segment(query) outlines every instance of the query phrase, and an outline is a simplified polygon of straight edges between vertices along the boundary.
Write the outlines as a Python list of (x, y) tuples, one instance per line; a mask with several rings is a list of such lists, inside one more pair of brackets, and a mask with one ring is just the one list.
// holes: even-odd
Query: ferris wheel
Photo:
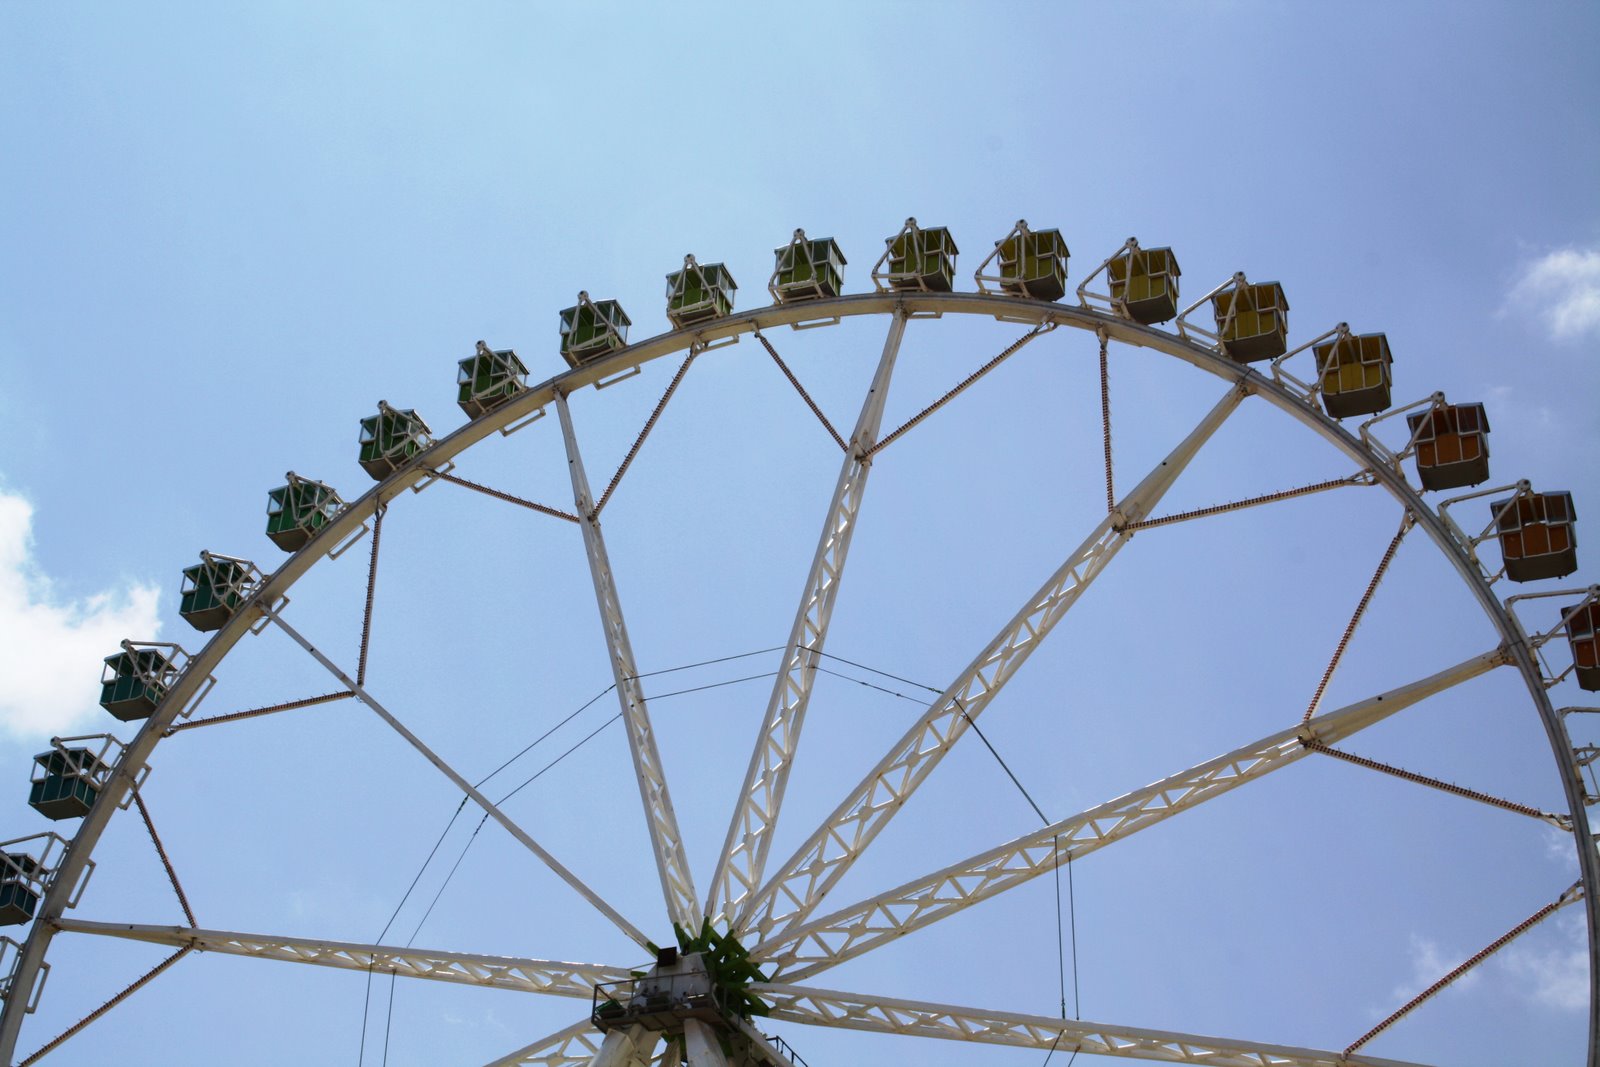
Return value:
[[(1485, 405), (1398, 390), (1388, 338), (1340, 324), (1291, 346), (1285, 286), (1234, 274), (1196, 298), (1180, 298), (1177, 254), (1130, 239), (1071, 288), (1064, 236), (1017, 222), (959, 291), (953, 235), (912, 219), (886, 241), (867, 292), (846, 294), (840, 245), (798, 231), (776, 251), (766, 308), (736, 311), (730, 269), (689, 256), (667, 278), (668, 332), (630, 344), (624, 308), (584, 292), (559, 316), (563, 372), (536, 385), (518, 352), (480, 341), (458, 365), (456, 399), (469, 421), (437, 438), (419, 411), (382, 401), (360, 423), (357, 460), (375, 485), (351, 500), (320, 479), (291, 472), (269, 495), (267, 536), (288, 555), (276, 566), (208, 550), (182, 572), (181, 615), (208, 638), (200, 649), (130, 640), (107, 658), (100, 703), (135, 732), (57, 739), (36, 758), (30, 804), (61, 828), (0, 845), (0, 920), (27, 933), (0, 941), (0, 1054), (8, 1064), (45, 1060), (122, 1001), (199, 954), (310, 965), (358, 984), (375, 975), (523, 993), (570, 1007), (568, 1021), (507, 1044), (495, 1065), (821, 1065), (806, 1039), (837, 1030), (900, 1042), (883, 1062), (922, 1062), (932, 1038), (986, 1063), (989, 1047), (1163, 1062), (1317, 1067), (1402, 1063), (1371, 1052), (1439, 992), (1557, 914), (1582, 915), (1591, 989), (1600, 949), (1599, 863), (1586, 814), (1585, 770), (1598, 751), (1568, 736), (1581, 691), (1600, 691), (1600, 586), (1578, 587), (1572, 495), (1491, 474)], [(1550, 827), (1575, 844), (1580, 878), (1527, 901), (1489, 900), (1473, 950), (1378, 1018), (1351, 1015), (1347, 1042), (1316, 1047), (1289, 1018), (1265, 1034), (1069, 1012), (1060, 887), (1076, 870), (1171, 833), (1313, 764), (1477, 814), (1536, 846)], [(290, 725), (316, 736), (336, 710), (345, 725), (384, 723), (383, 749), (341, 750), (341, 791), (422, 773), (539, 868), (538, 914), (601, 927), (622, 950), (599, 964), (519, 954), (525, 932), (475, 951), (209, 927), (183, 885), (187, 857), (157, 832), (180, 802), (185, 740)], [(514, 622), (571, 632), (595, 649), (609, 719), (627, 738), (612, 779), (523, 814), (500, 785), (515, 733), (480, 735), (467, 706), (480, 699), (551, 703), (552, 670), (499, 633)], [(1516, 697), (1518, 731), (1544, 729), (1557, 809), (1363, 753), (1361, 739), (1488, 680)], [(657, 676), (728, 659), (693, 636), (762, 590), (711, 581), (687, 560), (693, 552), (788, 586), (758, 697), (736, 718), (666, 725)], [(1220, 586), (1189, 568), (1141, 579), (1140, 549), (1194, 531), (1327, 501), (1370, 515), (1310, 552), (1317, 565), (1286, 579), (1232, 525)], [(1374, 601), (1408, 562), (1456, 597), (1430, 613), (1466, 615), (1487, 640), (1462, 648), (1422, 634), (1415, 648), (1373, 657), (1380, 686), (1334, 701)], [(1325, 469), (1279, 488), (1204, 503), (1179, 488), (1230, 423), (1259, 416), (1287, 438), (1270, 470), (1318, 455)], [(68, 979), (58, 941), (92, 954), (129, 940), (171, 952), (63, 1033), (34, 1035), (27, 1019)], [(1003, 372), (1028, 362), (1074, 380), (1093, 410), (1093, 492), (1061, 479), (1064, 429), (1015, 400), (983, 402)], [(443, 499), (490, 509), (442, 524), (455, 546), (429, 545), (405, 647), (382, 662), (386, 552), (404, 551), (406, 512)], [(115, 826), (146, 833), (187, 922), (167, 926), (118, 912), (102, 838)], [(1095, 686), (1122, 707), (1115, 776), (1128, 746), (1145, 773), (1083, 803), (1040, 770), (1093, 754), (1098, 724), (1062, 710)], [(1019, 898), (1040, 901), (1057, 900), (1024, 947), (908, 965), (910, 946)], [(723, 407), (756, 367), (782, 390), (828, 460), (827, 478), (795, 474), (784, 443), (750, 439), (766, 418)], [(582, 550), (582, 603), (545, 604), (568, 585), (516, 583), (557, 566), (497, 567), (519, 550), (476, 518), (490, 513)], [(777, 497), (808, 508), (802, 566), (780, 567), (796, 520), (745, 487), (651, 464), (652, 448), (768, 466)], [(441, 672), (425, 650), (449, 639), (500, 649), (460, 671), (449, 716), (424, 707), (406, 670)], [(1188, 713), (1265, 699), (1298, 691), (1299, 704), (1213, 719), (1196, 738), (1231, 738), (1200, 758), (1162, 765), (1153, 734), (1188, 731)], [(1314, 651), (1271, 667), (1229, 625), (1216, 591)], [(802, 728), (844, 690), (899, 702), (802, 748)], [(734, 384), (702, 397), (717, 423), (663, 444), (686, 385), (721, 374)], [(656, 507), (679, 501), (697, 524), (640, 533), (641, 511), (602, 525), (641, 482)], [(962, 758), (1001, 770), (979, 790), (964, 777), (910, 836), (896, 830)], [(970, 998), (927, 999), (901, 986), (835, 987), (830, 971), (888, 982), (925, 966)], [(1073, 624), (1122, 573), (1107, 630), (1122, 652), (1072, 645)], [(644, 652), (629, 578), (649, 587), (651, 634), (705, 654), (684, 668)], [(1194, 704), (1144, 719), (1138, 689), (1171, 663)], [(992, 973), (1027, 956), (1062, 984), (1024, 1006)], [(890, 572), (915, 602), (860, 603), (853, 549)], [(1120, 403), (1118, 357), (1137, 381), (1182, 375), (1169, 409)], [(550, 459), (568, 495), (538, 498), (520, 487), (512, 446)], [(359, 641), (298, 617), (319, 595), (352, 599)], [(452, 612), (428, 582), (444, 559), (469, 560), (478, 580)], [(885, 498), (910, 517), (873, 543), (874, 493), (905, 454), (907, 471)], [(917, 337), (953, 329), (963, 354), (906, 367)], [(960, 366), (945, 384), (892, 420), (891, 392)], [(606, 484), (591, 437), (604, 431), (628, 445)], [(999, 793), (1038, 816), (1031, 827), (984, 817)], [(1033, 716), (1021, 742), (984, 731), (1011, 713)], [(271, 637), (296, 667), (263, 667), (250, 650)], [(1310, 600), (1332, 600), (1337, 626), (1301, 625)], [(883, 658), (924, 644), (936, 675)], [(607, 889), (584, 871), (627, 862), (633, 875)], [(285, 791), (318, 778), (278, 764), (271, 771)], [(1040, 488), (1034, 506), (1010, 501), (1011, 478)], [(1183, 898), (1210, 870), (1174, 878), (1166, 891)], [(214, 714), (221, 695), (268, 694)], [(1024, 522), (1051, 527), (1045, 538), (1012, 539)], [(1127, 447), (1140, 425), (1159, 446)], [(1591, 993), (1586, 1048), (1600, 1031)], [(1427, 562), (1396, 559), (1420, 543)], [(405, 830), (425, 850), (432, 831)]]

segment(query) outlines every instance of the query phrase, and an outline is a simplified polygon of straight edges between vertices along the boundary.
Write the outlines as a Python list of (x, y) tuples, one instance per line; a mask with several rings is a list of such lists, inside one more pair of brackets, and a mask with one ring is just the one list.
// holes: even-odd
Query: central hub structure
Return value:
[(801, 1062), (781, 1042), (753, 1039), (748, 1023), (752, 1016), (765, 1015), (768, 1007), (747, 988), (751, 983), (765, 979), (738, 941), (706, 924), (694, 938), (677, 928), (678, 947), (658, 948), (654, 967), (627, 980), (596, 985), (591, 1022), (603, 1032), (640, 1028), (662, 1034), (686, 1050), (691, 1039), (685, 1031), (697, 1031), (714, 1038), (730, 1067), (792, 1067)]

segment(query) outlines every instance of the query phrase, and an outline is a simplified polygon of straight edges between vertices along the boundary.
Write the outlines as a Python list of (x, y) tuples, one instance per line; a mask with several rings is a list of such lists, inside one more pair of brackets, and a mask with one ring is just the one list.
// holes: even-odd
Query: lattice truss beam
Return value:
[(904, 334), (905, 314), (895, 313), (878, 366), (851, 437), (792, 630), (714, 877), (705, 911), (713, 923), (722, 924), (759, 885), (816, 675), (817, 658), (823, 648), (871, 468), (869, 454), (877, 440), (895, 361)]
[(101, 935), (218, 953), (462, 984), (571, 997), (588, 1001), (597, 983), (624, 981), (630, 977), (630, 968), (389, 946), (180, 927), (96, 922), (62, 918), (53, 924), (61, 931)]
[(565, 396), (557, 391), (555, 399), (563, 433), (577, 512), (584, 517), (581, 527), (619, 701), (661, 885), (670, 919), (686, 929), (699, 928), (701, 911), (645, 699), (608, 556)]
[(782, 984), (755, 984), (750, 988), (773, 1006), (770, 1018), (776, 1021), (1046, 1050), (1053, 1049), (1160, 1062), (1198, 1064), (1217, 1067), (1414, 1067), (1419, 1065), (1343, 1053), (1072, 1020), (868, 996)]
[(1131, 536), (1124, 526), (1147, 516), (1204, 444), (1236, 408), (1246, 393), (1232, 388), (1179, 446), (1122, 501), (1041, 587), (762, 889), (751, 897), (734, 925), (739, 932), (755, 932), (754, 941), (765, 941), (779, 925), (796, 926), (807, 917), (993, 699)]
[(486, 1067), (588, 1067), (600, 1050), (600, 1040), (590, 1021), (586, 1018), (580, 1021), (530, 1044), (490, 1063)]
[(778, 974), (790, 982), (810, 976), (954, 914), (1114, 842), (1121, 840), (1313, 754), (1306, 739), (1327, 743), (1347, 737), (1441, 691), (1482, 674), (1506, 661), (1503, 653), (1495, 649), (1429, 677), (1277, 732), (1115, 799), (790, 930), (751, 949), (753, 958), (775, 961)]

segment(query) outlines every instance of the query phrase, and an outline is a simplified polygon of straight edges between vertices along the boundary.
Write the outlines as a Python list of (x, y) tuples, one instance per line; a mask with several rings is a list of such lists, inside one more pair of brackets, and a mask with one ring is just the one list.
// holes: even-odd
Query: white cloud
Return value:
[(1514, 309), (1539, 321), (1553, 339), (1560, 341), (1577, 340), (1586, 337), (1600, 338), (1600, 250), (1568, 248), (1552, 252), (1526, 266), (1508, 298), (1507, 309)]
[(0, 731), (27, 740), (107, 728), (113, 723), (97, 705), (100, 664), (124, 639), (149, 640), (158, 635), (158, 588), (133, 583), (103, 591), (77, 601), (62, 601), (54, 595), (51, 580), (40, 571), (33, 557), (33, 506), (22, 497), (0, 492), (0, 681)]

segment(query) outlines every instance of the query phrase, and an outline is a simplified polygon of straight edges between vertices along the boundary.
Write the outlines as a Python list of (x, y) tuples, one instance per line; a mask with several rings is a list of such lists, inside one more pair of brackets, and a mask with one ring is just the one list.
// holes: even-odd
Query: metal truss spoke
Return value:
[(757, 983), (749, 988), (771, 1006), (770, 1019), (804, 1024), (1044, 1050), (1052, 1049), (1159, 1062), (1198, 1064), (1219, 1067), (1422, 1067), (1414, 1064), (1329, 1051), (1024, 1014), (861, 995), (789, 985)]
[(625, 1029), (614, 1029), (608, 1032), (599, 1049), (589, 1063), (589, 1067), (649, 1067), (655, 1045), (660, 1036), (657, 1032), (646, 1030), (641, 1024)]
[(684, 1038), (689, 1067), (729, 1067), (728, 1061), (721, 1049), (714, 1033), (707, 1024), (697, 1019), (684, 1019)]
[(784, 932), (779, 938), (752, 947), (752, 957), (776, 961), (779, 975), (791, 981), (809, 977), (1051, 871), (1057, 864), (1072, 861), (1308, 756), (1314, 746), (1346, 738), (1418, 702), (1507, 662), (1504, 652), (1495, 649), (1429, 677), (1278, 732), (1098, 806), (904, 884), (892, 890)]
[(628, 980), (629, 968), (312, 939), (284, 937), (184, 927), (109, 923), (60, 918), (54, 924), (59, 931), (115, 937), (196, 950), (460, 984), (540, 993), (589, 1000), (596, 983)]
[(649, 939), (544, 848), (476, 787), (439, 756), (375, 699), (270, 607), (262, 605), (259, 609), (364, 703), (510, 834), (635, 942), (647, 948), (650, 944)]
[(830, 621), (871, 468), (866, 453), (877, 439), (896, 357), (904, 334), (906, 315), (895, 312), (876, 371), (851, 438), (778, 675), (712, 881), (704, 913), (718, 924), (735, 915), (744, 899), (759, 886), (817, 671), (817, 661), (826, 641)]
[(1124, 527), (1148, 514), (1200, 449), (1240, 403), (1246, 393), (1241, 386), (1230, 390), (1183, 442), (1112, 511), (867, 775), (767, 884), (749, 898), (734, 927), (757, 933), (756, 941), (764, 941), (781, 922), (791, 928), (803, 922), (1009, 680), (1131, 536)]
[(668, 914), (672, 921), (691, 931), (701, 925), (699, 903), (675, 815), (612, 572), (576, 438), (566, 396), (557, 391), (555, 401), (561, 423), (577, 511), (586, 518), (580, 523), (616, 688)]
[(587, 1017), (582, 1020), (490, 1063), (485, 1067), (587, 1067), (601, 1047), (591, 1022)]

